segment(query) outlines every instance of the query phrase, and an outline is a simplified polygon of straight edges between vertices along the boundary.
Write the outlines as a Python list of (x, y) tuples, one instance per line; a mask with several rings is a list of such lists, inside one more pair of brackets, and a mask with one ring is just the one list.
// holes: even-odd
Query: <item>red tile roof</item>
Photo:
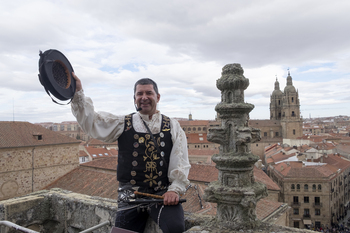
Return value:
[(118, 145), (118, 141), (117, 141), (110, 143), (104, 142), (97, 139), (92, 138), (85, 143), (85, 144), (89, 146), (98, 146), (109, 145), (113, 144), (114, 145)]
[(109, 157), (116, 156), (114, 155), (108, 150), (104, 148), (87, 147), (85, 147), (85, 148), (87, 152), (92, 158), (93, 159), (98, 159), (106, 157)]
[[(292, 178), (329, 178), (338, 171), (338, 169), (342, 170), (346, 169), (350, 167), (350, 161), (346, 160), (338, 155), (328, 155), (327, 157), (323, 156), (321, 165), (311, 165), (303, 166), (303, 162), (290, 162), (286, 163), (284, 162), (274, 165), (273, 165), (276, 171), (285, 177)], [(321, 158), (313, 160), (316, 163), (321, 162)], [(327, 163), (323, 165), (322, 163)]]
[(214, 181), (218, 179), (218, 170), (215, 166), (211, 165), (199, 164), (191, 164), (191, 167), (189, 173), (188, 179), (192, 181), (209, 182), (210, 182)]
[(267, 189), (269, 190), (273, 190), (280, 191), (280, 187), (274, 182), (273, 181), (264, 171), (254, 166), (254, 170), (253, 170), (255, 181), (260, 182), (266, 185)]
[(79, 165), (85, 167), (98, 168), (108, 170), (116, 171), (117, 167), (117, 162), (118, 158), (116, 157), (111, 157), (107, 158), (98, 159), (88, 162)]
[(88, 157), (88, 155), (85, 151), (81, 150), (79, 150), (79, 157)]
[[(91, 168), (100, 168), (106, 170), (116, 170), (116, 164), (117, 158), (102, 158), (104, 159), (97, 160), (82, 164), (80, 166), (46, 187), (44, 189), (59, 188), (79, 193), (93, 196), (97, 196), (105, 198), (117, 199), (118, 183), (115, 176), (117, 175), (102, 171), (88, 169)], [(187, 200), (183, 205), (184, 210), (185, 212), (209, 215), (216, 215), (217, 205), (216, 203), (205, 202), (203, 198), (204, 191), (207, 185), (191, 183), (191, 188), (190, 186), (183, 197)], [(265, 199), (260, 199), (257, 204), (256, 211), (257, 217), (261, 220), (276, 211), (283, 203), (275, 202)], [(214, 168), (217, 175), (217, 169), (213, 166), (205, 166), (192, 164), (192, 166), (196, 171), (200, 169), (205, 170), (208, 176), (208, 180), (216, 180), (217, 178), (211, 177), (210, 174), (214, 174)], [(267, 178), (259, 169), (255, 168), (254, 171), (254, 175), (256, 179), (266, 184), (274, 190), (276, 189), (270, 181), (266, 182)]]
[(266, 198), (262, 198), (264, 199), (260, 199), (257, 203), (256, 210), (256, 214), (258, 219), (262, 220), (267, 217), (273, 213), (285, 204), (280, 202), (276, 202), (268, 199)]
[(102, 172), (90, 170), (91, 169), (84, 168), (84, 166), (80, 166), (54, 182), (44, 188), (44, 189), (59, 188), (67, 190), (74, 192), (93, 196), (97, 196), (105, 198), (117, 199), (118, 195), (118, 184), (116, 179), (116, 175), (114, 175)]
[(80, 142), (78, 140), (47, 129), (39, 125), (32, 124), (28, 122), (16, 122), (2, 121), (0, 124), (0, 148), (20, 147), (37, 146), (51, 145), (64, 144), (79, 144)]
[(219, 149), (188, 149), (188, 152), (189, 156), (204, 155), (211, 156), (215, 154), (218, 154), (219, 153)]

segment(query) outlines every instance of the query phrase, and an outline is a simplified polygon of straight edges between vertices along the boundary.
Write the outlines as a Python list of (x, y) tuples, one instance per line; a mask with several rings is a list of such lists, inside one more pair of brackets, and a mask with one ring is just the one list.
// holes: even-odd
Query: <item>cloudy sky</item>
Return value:
[(105, 111), (117, 114), (127, 114), (134, 111), (133, 102), (133, 85), (139, 78), (148, 77), (154, 79), (158, 84), (161, 96), (159, 108), (163, 113), (171, 117), (187, 117), (191, 112), (194, 119), (214, 119), (216, 113), (214, 109), (220, 98), (220, 92), (216, 87), (216, 80), (220, 78), (222, 66), (231, 63), (240, 63), (244, 70), (244, 76), (250, 80), (250, 85), (245, 92), (245, 101), (254, 104), (255, 108), (249, 116), (253, 119), (269, 119), (269, 99), (277, 76), (283, 91), (289, 69), (301, 103), (301, 113), (304, 118), (343, 115), (350, 115), (350, 1), (308, 0), (210, 0), (179, 0), (175, 1), (149, 0), (140, 1), (104, 0), (95, 1), (87, 0), (27, 0), (2, 1), (0, 11), (0, 117), (0, 121), (58, 122), (74, 120), (69, 105), (58, 105), (53, 103), (38, 80), (38, 70), (39, 50), (56, 49), (64, 53), (74, 67), (75, 72), (82, 80), (85, 94), (93, 99), (96, 111)]

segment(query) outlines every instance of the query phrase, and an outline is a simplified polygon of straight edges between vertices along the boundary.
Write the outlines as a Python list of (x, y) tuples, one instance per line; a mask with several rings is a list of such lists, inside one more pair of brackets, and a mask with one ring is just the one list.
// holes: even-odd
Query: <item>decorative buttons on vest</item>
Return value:
[(134, 137), (134, 139), (137, 139), (135, 140), (139, 139), (139, 135), (137, 134), (135, 134)]
[(165, 142), (162, 141), (160, 144), (162, 148), (163, 147), (165, 146)]
[(134, 180), (130, 180), (130, 183), (133, 185), (137, 184), (136, 183), (136, 181)]
[(163, 161), (160, 161), (160, 166), (163, 166)]
[(138, 165), (137, 161), (133, 161), (132, 164), (134, 167)]
[(164, 151), (160, 151), (162, 152), (160, 153), (163, 158), (165, 156), (165, 152)]
[(138, 141), (140, 144), (144, 143), (145, 139), (142, 137), (141, 136), (138, 140)]
[(160, 137), (163, 138), (164, 137), (164, 133), (162, 132), (160, 132)]
[(162, 175), (162, 171), (159, 171), (158, 175), (161, 176)]
[(131, 154), (135, 157), (139, 156), (138, 155), (138, 152), (136, 151), (135, 151)]
[(138, 148), (139, 147), (139, 143), (136, 142), (133, 144), (134, 148)]
[(136, 176), (136, 171), (131, 171), (131, 176)]

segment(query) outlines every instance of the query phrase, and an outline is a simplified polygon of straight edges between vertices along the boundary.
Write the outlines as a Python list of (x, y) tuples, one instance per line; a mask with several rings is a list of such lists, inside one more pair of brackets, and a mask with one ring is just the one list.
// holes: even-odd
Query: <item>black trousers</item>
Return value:
[(183, 209), (181, 204), (171, 206), (159, 205), (153, 205), (148, 208), (147, 207), (139, 208), (134, 208), (128, 209), (132, 205), (124, 204), (117, 207), (121, 209), (117, 213), (115, 224), (115, 226), (121, 228), (138, 232), (143, 233), (146, 225), (147, 220), (149, 216), (157, 223), (164, 233), (181, 233), (185, 231), (184, 214)]

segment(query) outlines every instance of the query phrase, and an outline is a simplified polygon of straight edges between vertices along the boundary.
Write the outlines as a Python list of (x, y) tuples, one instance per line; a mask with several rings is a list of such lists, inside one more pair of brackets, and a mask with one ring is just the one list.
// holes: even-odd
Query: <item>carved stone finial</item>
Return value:
[(253, 169), (255, 162), (260, 158), (252, 154), (250, 148), (251, 143), (260, 140), (260, 130), (248, 127), (249, 113), (255, 106), (244, 102), (244, 91), (249, 85), (249, 80), (243, 76), (244, 72), (240, 64), (228, 64), (223, 67), (221, 78), (217, 80), (217, 87), (221, 92), (221, 101), (215, 108), (221, 119), (221, 127), (214, 128), (210, 128), (207, 137), (208, 141), (214, 142), (220, 144), (220, 153), (213, 156), (212, 159), (219, 171), (218, 180), (210, 183), (208, 187), (205, 191), (205, 199), (210, 202), (214, 202), (218, 204), (216, 218), (218, 227), (220, 226), (229, 227), (233, 229), (244, 228), (251, 228), (256, 227), (259, 222), (256, 217), (255, 210), (257, 201), (261, 198), (267, 196), (267, 190), (265, 185), (255, 182), (253, 174)]

